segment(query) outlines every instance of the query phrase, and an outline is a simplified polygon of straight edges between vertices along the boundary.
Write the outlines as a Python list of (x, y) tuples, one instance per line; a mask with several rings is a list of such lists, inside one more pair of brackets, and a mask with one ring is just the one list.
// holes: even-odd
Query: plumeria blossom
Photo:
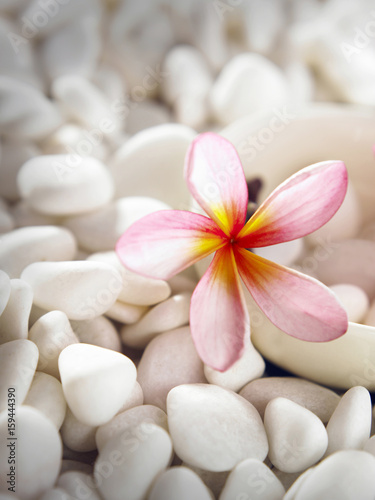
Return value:
[(191, 301), (190, 317), (191, 333), (199, 355), (206, 364), (220, 371), (226, 370), (241, 357), (250, 328), (249, 315), (245, 302), (241, 279), (256, 302), (273, 324), (291, 336), (307, 341), (322, 342), (333, 340), (346, 332), (348, 324), (347, 315), (331, 291), (317, 280), (272, 262), (253, 253), (248, 249), (272, 245), (303, 237), (325, 224), (336, 212), (344, 199), (347, 187), (347, 173), (345, 165), (339, 161), (326, 161), (302, 169), (277, 187), (246, 222), (248, 195), (246, 181), (241, 163), (233, 144), (215, 133), (205, 133), (196, 137), (188, 151), (185, 164), (185, 178), (192, 195), (207, 215), (177, 210), (164, 210), (147, 215), (133, 224), (120, 238), (116, 247), (117, 254), (127, 268), (144, 276), (166, 280), (215, 251), (212, 262), (194, 290)]

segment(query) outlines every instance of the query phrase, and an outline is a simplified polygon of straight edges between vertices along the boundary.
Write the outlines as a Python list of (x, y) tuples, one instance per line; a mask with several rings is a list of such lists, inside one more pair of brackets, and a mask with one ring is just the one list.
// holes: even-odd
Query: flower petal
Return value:
[(231, 245), (228, 245), (216, 252), (214, 258), (206, 272), (198, 284), (192, 296), (190, 314), (190, 321), (192, 336), (199, 355), (205, 363), (216, 370), (223, 371), (229, 368), (240, 358), (244, 348), (245, 336), (250, 334), (249, 319)]
[(348, 181), (347, 169), (342, 161), (327, 161), (312, 165), (299, 171), (275, 189), (254, 214), (243, 228), (238, 235), (238, 244), (245, 248), (261, 247), (288, 241), (302, 237), (316, 230), (330, 220), (342, 203), (346, 193)]
[(204, 210), (228, 236), (235, 235), (245, 225), (248, 195), (245, 177), (241, 163), (236, 150), (230, 142), (216, 134), (209, 132), (200, 135), (193, 141), (187, 153), (185, 165), (185, 177), (190, 191), (195, 199)]
[(167, 279), (226, 244), (227, 238), (212, 220), (204, 216), (185, 211), (173, 210), (162, 210), (148, 215), (135, 222), (119, 239), (116, 246), (116, 252), (120, 259), (127, 268), (144, 276), (161, 279)]
[(292, 336), (306, 341), (321, 342), (332, 340), (344, 334), (349, 326), (346, 313), (337, 300), (333, 292), (318, 281), (299, 272), (281, 266), (241, 248), (235, 248), (235, 256), (239, 273), (247, 288), (258, 305), (270, 320), (274, 324), (283, 331)]

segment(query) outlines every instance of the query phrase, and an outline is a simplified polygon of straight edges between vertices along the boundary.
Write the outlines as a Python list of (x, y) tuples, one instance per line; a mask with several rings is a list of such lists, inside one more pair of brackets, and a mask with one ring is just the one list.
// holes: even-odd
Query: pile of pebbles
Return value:
[[(375, 106), (375, 73), (367, 63), (374, 54), (373, 29), (375, 18), (371, 1), (305, 0), (220, 1), (126, 0), (0, 0), (0, 500), (192, 500), (343, 500), (373, 500), (375, 493), (375, 438), (371, 431), (374, 416), (369, 390), (359, 385), (342, 392), (293, 376), (269, 376), (263, 356), (249, 342), (242, 359), (224, 374), (202, 364), (192, 342), (189, 326), (190, 297), (207, 264), (207, 260), (167, 281), (144, 278), (123, 268), (114, 251), (116, 241), (133, 222), (157, 209), (191, 209), (191, 200), (181, 174), (186, 150), (198, 131), (215, 130), (260, 110), (298, 107), (316, 100), (339, 101), (366, 106)], [(365, 225), (355, 189), (350, 183), (344, 205), (327, 225), (305, 239), (257, 250), (261, 255), (319, 278), (335, 292), (348, 312), (349, 321), (375, 325), (375, 222)], [(333, 241), (326, 259), (314, 259), (321, 238)], [(249, 186), (260, 188), (262, 179), (248, 179)]]

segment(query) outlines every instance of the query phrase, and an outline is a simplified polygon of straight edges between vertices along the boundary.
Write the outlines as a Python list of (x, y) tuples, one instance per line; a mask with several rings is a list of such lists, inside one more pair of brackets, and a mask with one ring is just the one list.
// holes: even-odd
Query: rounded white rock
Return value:
[(127, 304), (118, 300), (106, 311), (105, 315), (110, 318), (124, 324), (132, 324), (138, 322), (146, 312), (148, 310), (148, 306), (142, 306), (131, 304)]
[(242, 397), (230, 391), (217, 386), (206, 384), (191, 384), (177, 386), (169, 392), (167, 400), (167, 409), (169, 430), (173, 440), (174, 448), (178, 456), (187, 463), (200, 468), (216, 472), (230, 470), (241, 461), (247, 458), (256, 458), (263, 461), (268, 453), (268, 442), (262, 421), (256, 409)]
[(26, 267), (21, 276), (33, 288), (35, 305), (50, 311), (56, 309), (65, 312), (69, 319), (78, 320), (85, 320), (92, 319), (103, 314), (114, 304), (120, 291), (121, 277), (114, 267), (104, 263), (84, 261), (66, 261), (62, 262), (37, 262)]
[(264, 416), (264, 424), (269, 442), (269, 458), (274, 466), (280, 470), (286, 472), (297, 472), (302, 471), (316, 463), (324, 454), (327, 448), (328, 442), (328, 437), (323, 423), (314, 413), (288, 399), (279, 397), (270, 401), (266, 408)]
[(73, 344), (63, 350), (59, 358), (59, 367), (63, 390), (68, 404), (75, 417), (84, 424), (91, 426), (101, 425), (109, 421), (118, 411), (131, 394), (136, 380), (136, 369), (134, 363), (127, 357), (117, 352), (88, 344)]
[(29, 284), (22, 280), (18, 279), (11, 279), (10, 282), (11, 287), (10, 296), (6, 306), (0, 317), (0, 344), (13, 340), (27, 338), (28, 334), (28, 322), (33, 300), (33, 291)]
[(61, 435), (64, 445), (73, 451), (84, 452), (92, 451), (96, 449), (96, 445), (95, 436), (97, 428), (96, 426), (87, 425), (77, 420), (68, 407), (67, 409), (65, 418), (61, 428)]
[(348, 316), (348, 321), (358, 323), (362, 322), (368, 311), (370, 306), (369, 299), (366, 293), (358, 286), (350, 284), (337, 284), (330, 287), (329, 288), (333, 291), (345, 310)]
[(199, 500), (212, 500), (213, 496), (199, 476), (189, 468), (182, 466), (177, 467), (173, 467), (164, 472), (159, 475), (153, 484), (149, 494), (146, 500), (190, 500), (193, 498)]
[(65, 216), (85, 212), (89, 212), (105, 205), (113, 198), (114, 186), (112, 178), (107, 168), (98, 159), (88, 156), (84, 157), (77, 155), (46, 155), (35, 157), (27, 161), (18, 172), (17, 182), (20, 194), (36, 211), (50, 215), (58, 215)]
[(74, 470), (69, 470), (60, 475), (56, 484), (63, 489), (74, 499), (102, 500), (97, 488), (95, 481), (91, 474), (86, 473), (82, 471)]
[(0, 269), (0, 315), (3, 313), (9, 300), (11, 292), (12, 287), (11, 286), (10, 279), (7, 273)]

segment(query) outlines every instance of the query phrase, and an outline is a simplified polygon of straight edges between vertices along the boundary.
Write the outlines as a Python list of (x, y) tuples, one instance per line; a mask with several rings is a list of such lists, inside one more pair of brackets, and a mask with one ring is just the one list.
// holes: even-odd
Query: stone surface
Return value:
[(150, 100), (146, 100), (138, 103), (138, 106), (131, 109), (127, 118), (126, 129), (127, 133), (133, 135), (147, 128), (158, 126), (172, 121), (168, 108), (155, 101)]
[(65, 216), (85, 212), (89, 212), (105, 205), (112, 199), (114, 191), (113, 181), (105, 165), (95, 158), (88, 156), (81, 156), (77, 155), (47, 155), (34, 157), (26, 162), (21, 168), (18, 174), (17, 183), (21, 197), (25, 199), (33, 209), (44, 214)]
[(103, 316), (99, 316), (90, 320), (74, 321), (73, 319), (70, 323), (73, 330), (80, 342), (99, 346), (117, 351), (121, 351), (121, 343), (119, 335), (112, 322)]
[(269, 401), (277, 397), (281, 397), (289, 399), (313, 412), (326, 424), (340, 400), (339, 396), (331, 390), (303, 379), (292, 377), (267, 377), (253, 381), (248, 384), (240, 391), (240, 395), (242, 396), (255, 406), (263, 418), (265, 409)]
[(6, 273), (2, 270), (0, 270), (0, 316), (1, 316), (5, 309), (10, 297), (11, 291), (11, 286), (10, 279), (7, 273)]
[(74, 451), (83, 452), (91, 451), (96, 449), (95, 432), (96, 434), (97, 427), (87, 425), (77, 420), (68, 407), (67, 409), (65, 418), (61, 428), (61, 435), (64, 445)]
[(348, 317), (348, 321), (360, 323), (363, 320), (367, 313), (369, 308), (369, 301), (368, 297), (364, 291), (356, 285), (342, 284), (338, 284), (336, 285), (332, 285), (330, 288), (336, 295), (347, 313)]
[(302, 255), (304, 248), (304, 242), (302, 238), (266, 247), (258, 248), (254, 249), (254, 253), (279, 264), (287, 267), (294, 263)]
[(134, 385), (130, 395), (123, 404), (119, 410), (117, 414), (121, 413), (136, 406), (138, 406), (143, 405), (144, 399), (143, 392), (141, 387), (139, 383), (136, 381)]
[(73, 498), (68, 494), (66, 490), (59, 487), (57, 487), (49, 490), (40, 497), (39, 500), (72, 500)]
[[(36, 500), (47, 490), (52, 488), (57, 478), (61, 463), (62, 453), (62, 444), (57, 430), (54, 424), (39, 411), (34, 408), (26, 406), (19, 406), (16, 411), (16, 434), (17, 438), (16, 447), (16, 491), (20, 498), (27, 500)], [(8, 453), (11, 453), (11, 448), (6, 446), (11, 442), (7, 440), (8, 434), (8, 416), (5, 411), (0, 417), (0, 440), (1, 444), (0, 467), (0, 490), (7, 490), (7, 474), (10, 470), (10, 464), (8, 464)]]
[[(28, 322), (33, 300), (33, 291), (29, 284), (22, 280), (18, 279), (10, 279), (10, 296), (5, 308), (0, 316), (0, 344), (13, 340), (27, 338), (28, 332)], [(7, 284), (6, 282), (5, 288), (7, 288)]]
[(228, 476), (226, 483), (220, 495), (219, 500), (231, 500), (243, 497), (256, 500), (282, 500), (285, 492), (284, 487), (276, 476), (265, 464), (258, 460), (254, 459), (246, 459), (235, 466)]
[(134, 438), (134, 428), (142, 424), (154, 424), (159, 426), (168, 431), (168, 427), (167, 416), (165, 412), (156, 406), (145, 404), (146, 405), (137, 406), (118, 414), (108, 422), (106, 424), (99, 426), (96, 432), (96, 444), (98, 449), (102, 450), (106, 443), (115, 436), (118, 436), (118, 439), (124, 440)]
[(105, 313), (106, 316), (119, 322), (125, 324), (133, 324), (139, 321), (142, 317), (149, 309), (147, 306), (141, 306), (132, 304), (128, 304), (117, 300)]
[(191, 296), (190, 292), (173, 296), (152, 308), (141, 318), (139, 322), (132, 325), (122, 327), (121, 332), (121, 337), (124, 344), (132, 347), (143, 348), (156, 336), (163, 332), (181, 327), (189, 322), (190, 300)]
[(153, 484), (148, 496), (148, 500), (189, 500), (193, 498), (201, 500), (212, 500), (212, 494), (198, 475), (188, 468), (182, 466), (178, 467), (173, 467), (164, 472), (159, 475)]
[(370, 437), (365, 443), (363, 447), (363, 450), (375, 456), (375, 436)]
[[(153, 424), (142, 424), (136, 428), (138, 436), (130, 442), (119, 440), (116, 435), (103, 447), (96, 461), (94, 473), (98, 481), (100, 493), (107, 500), (122, 500), (126, 498), (130, 500), (141, 500), (145, 498), (152, 483), (156, 478), (170, 463), (172, 456), (172, 442), (167, 432), (160, 427)], [(110, 471), (109, 475), (105, 471), (105, 467)]]
[(274, 466), (280, 470), (286, 472), (299, 472), (304, 470), (317, 462), (324, 454), (327, 448), (328, 442), (327, 432), (321, 420), (312, 412), (288, 399), (279, 397), (270, 401), (266, 408), (264, 416), (264, 424), (269, 442), (269, 458)]
[(66, 404), (61, 384), (55, 377), (41, 372), (36, 372), (29, 390), (24, 401), (24, 404), (35, 408), (44, 414), (56, 427), (59, 430), (64, 420), (66, 412)]
[(166, 411), (166, 400), (168, 393), (172, 388), (182, 384), (197, 383), (202, 383), (206, 382), (205, 376), (203, 370), (203, 364), (198, 355), (194, 346), (189, 327), (184, 327), (174, 330), (168, 331), (157, 336), (149, 343), (145, 350), (138, 367), (138, 381), (142, 387), (145, 403), (157, 406)]
[(26, 226), (55, 226), (59, 224), (60, 220), (59, 216), (52, 216), (44, 214), (41, 214), (33, 210), (29, 205), (26, 200), (21, 200), (11, 206), (10, 210), (16, 227), (19, 228)]
[(78, 320), (92, 319), (103, 314), (113, 305), (119, 293), (119, 285), (121, 278), (115, 269), (110, 265), (98, 262), (78, 261), (71, 262), (65, 261), (63, 262), (39, 262), (29, 265), (22, 273), (22, 278), (32, 286), (34, 293), (34, 303), (38, 306), (50, 310), (58, 309), (65, 312), (69, 319)]
[(55, 226), (31, 226), (17, 229), (0, 237), (0, 267), (12, 278), (19, 278), (25, 267), (32, 263), (40, 261), (61, 261), (73, 259), (76, 252), (76, 242), (72, 233), (66, 229)]
[(218, 472), (210, 471), (198, 468), (186, 463), (182, 462), (182, 465), (188, 467), (199, 476), (208, 488), (214, 494), (214, 498), (218, 498), (224, 486), (228, 476), (230, 472), (226, 471)]
[(69, 345), (74, 344), (79, 342), (79, 340), (72, 330), (71, 326), (66, 314), (61, 311), (56, 310), (48, 313), (40, 317), (31, 328), (29, 332), (29, 339), (35, 343), (39, 351), (39, 359), (37, 369), (42, 372), (54, 377), (60, 380), (60, 375), (58, 365), (58, 359), (61, 352)]
[(217, 471), (224, 471), (232, 469), (239, 462), (247, 458), (256, 458), (262, 461), (266, 457), (268, 450), (268, 443), (263, 424), (259, 415), (255, 408), (243, 398), (232, 392), (217, 386), (202, 384), (181, 385), (172, 389), (168, 395), (167, 402), (168, 425), (176, 453), (183, 461), (206, 470)]
[(99, 493), (95, 484), (94, 479), (91, 475), (81, 471), (68, 471), (61, 474), (57, 482), (57, 485), (62, 488), (70, 495), (75, 499), (79, 499), (83, 498), (93, 500), (101, 500), (101, 497)]
[(372, 410), (370, 394), (364, 387), (358, 386), (350, 389), (343, 395), (339, 403), (327, 424), (328, 444), (326, 455), (329, 455), (339, 450), (350, 449), (362, 449), (370, 435), (372, 419)]
[(29, 340), (25, 339), (19, 339), (0, 345), (0, 411), (6, 410), (8, 395), (7, 390), (14, 387), (16, 391), (16, 402), (18, 405), (22, 404), (30, 388), (35, 372), (38, 361), (38, 350), (35, 344)]
[(132, 361), (120, 353), (88, 344), (74, 344), (64, 349), (59, 358), (59, 367), (63, 390), (69, 407), (77, 419), (86, 425), (95, 426), (101, 425), (109, 421), (118, 411), (131, 394), (136, 378), (136, 369)]

